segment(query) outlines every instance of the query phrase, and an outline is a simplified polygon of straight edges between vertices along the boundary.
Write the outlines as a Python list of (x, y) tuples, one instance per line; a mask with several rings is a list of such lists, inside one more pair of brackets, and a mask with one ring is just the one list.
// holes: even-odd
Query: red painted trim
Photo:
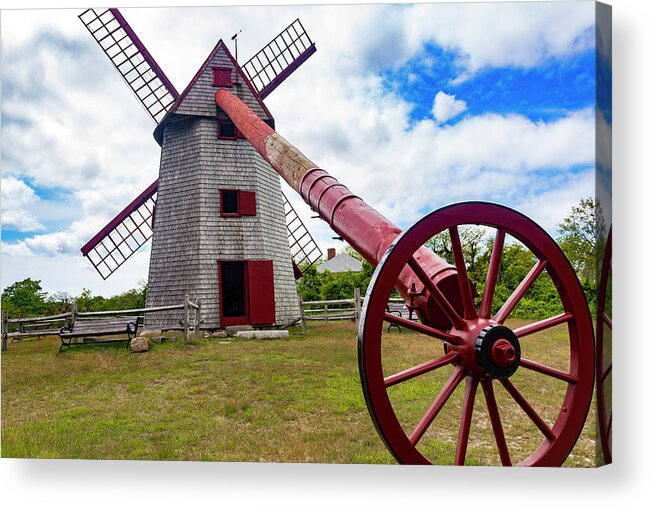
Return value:
[(233, 87), (232, 78), (232, 68), (224, 67), (212, 66), (212, 87)]
[(268, 157), (265, 155), (266, 151), (265, 142), (267, 138), (275, 132), (268, 124), (264, 122), (247, 106), (241, 108), (240, 100), (228, 90), (220, 89), (215, 92), (215, 98), (217, 105), (226, 111), (227, 109), (232, 112), (227, 113), (230, 119), (237, 125), (239, 124), (242, 128), (240, 129), (247, 139), (262, 157), (269, 161)]
[(238, 194), (239, 211), (242, 216), (256, 216), (256, 193), (253, 191), (247, 191), (241, 190)]
[[(220, 327), (249, 324), (249, 291), (248, 268), (248, 261), (244, 260), (218, 260), (219, 305), (220, 309)], [(243, 290), (244, 312), (244, 316), (232, 317), (224, 317), (223, 313), (222, 282), (222, 265), (232, 263), (239, 263), (243, 264), (243, 279), (244, 285)]]
[(311, 56), (316, 52), (316, 47), (314, 43), (309, 47), (290, 64), (277, 75), (273, 80), (259, 92), (260, 99), (264, 99), (283, 82), (301, 65)]
[(157, 179), (138, 196), (103, 228), (84, 245), (81, 247), (81, 252), (85, 257), (98, 244), (127, 217), (136, 209), (156, 193), (159, 180)]
[(149, 64), (152, 69), (167, 88), (169, 92), (173, 95), (175, 99), (178, 99), (179, 95), (176, 89), (157, 63), (151, 54), (147, 50), (144, 45), (117, 8), (110, 8), (109, 10), (130, 38), (139, 51), (142, 53), (143, 57)]

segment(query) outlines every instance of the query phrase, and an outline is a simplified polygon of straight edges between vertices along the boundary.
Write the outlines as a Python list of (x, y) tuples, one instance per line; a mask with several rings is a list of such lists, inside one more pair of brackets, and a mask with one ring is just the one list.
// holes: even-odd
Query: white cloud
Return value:
[(455, 95), (446, 94), (445, 92), (440, 91), (436, 94), (432, 108), (432, 112), (434, 116), (439, 123), (443, 123), (467, 110), (467, 105), (465, 101), (457, 99)]
[(32, 204), (36, 201), (37, 197), (33, 189), (23, 181), (14, 177), (5, 177), (0, 181), (2, 205), (3, 209), (9, 209), (21, 207)]
[(2, 224), (4, 228), (11, 230), (16, 230), (22, 232), (27, 232), (44, 230), (45, 227), (34, 217), (34, 215), (23, 209), (15, 209), (13, 210), (2, 211)]
[(43, 230), (45, 228), (30, 211), (26, 208), (34, 205), (39, 200), (33, 189), (24, 182), (14, 177), (7, 177), (1, 179), (2, 215), (2, 224), (6, 229), (26, 232)]

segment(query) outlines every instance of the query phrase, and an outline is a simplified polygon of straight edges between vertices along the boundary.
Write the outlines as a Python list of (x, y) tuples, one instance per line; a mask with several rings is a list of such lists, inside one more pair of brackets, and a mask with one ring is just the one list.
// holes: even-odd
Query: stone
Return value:
[(224, 331), (214, 331), (216, 332), (206, 333), (204, 335), (205, 338), (225, 338), (229, 335)]
[(153, 336), (149, 339), (153, 343), (160, 344), (170, 340), (169, 339), (169, 338), (164, 336)]
[(228, 335), (235, 335), (239, 332), (244, 331), (252, 331), (253, 329), (254, 328), (250, 325), (241, 325), (237, 326), (226, 326), (225, 331)]
[(236, 335), (238, 339), (277, 339), (286, 338), (289, 336), (289, 332), (286, 330), (255, 330), (253, 331), (239, 331)]
[(147, 337), (139, 336), (132, 340), (130, 344), (131, 352), (145, 352), (149, 350), (150, 345), (150, 341)]
[(158, 329), (144, 329), (146, 330), (141, 330), (138, 335), (138, 336), (143, 337), (150, 337), (158, 335), (160, 336), (162, 334), (162, 330)]

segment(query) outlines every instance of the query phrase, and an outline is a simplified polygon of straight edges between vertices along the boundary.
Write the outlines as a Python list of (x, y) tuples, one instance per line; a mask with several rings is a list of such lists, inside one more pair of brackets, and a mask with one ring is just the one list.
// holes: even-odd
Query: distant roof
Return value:
[(317, 271), (320, 272), (329, 271), (333, 273), (345, 272), (347, 271), (358, 272), (362, 270), (362, 262), (355, 258), (345, 253), (340, 253), (331, 259), (324, 262), (317, 266)]

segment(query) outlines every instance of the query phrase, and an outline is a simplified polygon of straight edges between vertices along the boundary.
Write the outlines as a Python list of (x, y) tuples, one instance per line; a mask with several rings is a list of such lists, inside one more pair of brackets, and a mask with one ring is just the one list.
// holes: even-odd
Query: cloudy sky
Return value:
[[(534, 3), (255, 7), (121, 9), (124, 15), (179, 91), (184, 88), (219, 39), (227, 40), (241, 28), (239, 53), (243, 62), (298, 16), (317, 45), (317, 53), (266, 100), (280, 134), (400, 226), (407, 226), (428, 211), (452, 202), (471, 199), (496, 201), (523, 211), (552, 233), (579, 198), (594, 195), (595, 153), (595, 45), (594, 4), (590, 2)], [(146, 247), (104, 282), (78, 251), (85, 242), (158, 176), (159, 148), (152, 136), (154, 125), (78, 19), (79, 10), (3, 11), (2, 16), (2, 287), (27, 277), (40, 279), (45, 290), (79, 294), (84, 287), (104, 296), (123, 291), (146, 279), (150, 251)], [(342, 244), (332, 240), (333, 233), (287, 190), (322, 249)]]

